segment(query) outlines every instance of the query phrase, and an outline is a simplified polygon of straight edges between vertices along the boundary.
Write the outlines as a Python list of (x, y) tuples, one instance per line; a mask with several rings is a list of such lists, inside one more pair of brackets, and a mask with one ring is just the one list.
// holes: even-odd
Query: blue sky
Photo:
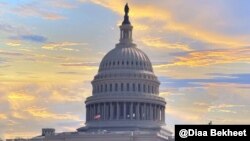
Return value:
[(215, 1), (205, 0), (193, 0), (186, 1), (178, 0), (155, 1), (143, 0), (45, 0), (41, 1), (35, 0), (1, 0), (0, 5), (0, 125), (0, 138), (29, 137), (38, 135), (42, 127), (54, 127), (58, 132), (67, 131), (73, 131), (77, 128), (84, 125), (85, 119), (85, 110), (83, 102), (85, 98), (91, 95), (91, 81), (97, 72), (99, 63), (104, 55), (115, 46), (119, 39), (119, 26), (123, 18), (123, 7), (127, 1), (130, 7), (130, 20), (134, 27), (133, 34), (133, 39), (137, 46), (147, 54), (153, 63), (154, 71), (161, 82), (160, 93), (168, 102), (166, 110), (166, 122), (170, 129), (174, 124), (187, 123), (207, 123), (211, 120), (216, 124), (249, 124), (250, 108), (250, 98), (249, 94), (250, 86), (250, 39), (250, 28), (249, 1), (241, 0), (219, 0)]

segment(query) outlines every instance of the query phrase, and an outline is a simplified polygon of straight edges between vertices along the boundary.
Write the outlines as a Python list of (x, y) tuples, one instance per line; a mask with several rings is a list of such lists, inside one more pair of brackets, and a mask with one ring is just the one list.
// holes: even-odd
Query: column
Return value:
[(116, 112), (117, 114), (116, 117), (117, 115), (116, 119), (118, 120), (120, 116), (120, 109), (119, 102), (117, 102), (116, 105), (117, 105), (116, 108), (117, 112)]
[(88, 112), (89, 110), (88, 116), (88, 120), (92, 119), (91, 118), (91, 108), (89, 104), (88, 107)]
[(143, 118), (141, 119), (146, 120), (147, 113), (146, 115), (147, 111), (146, 113), (146, 103), (144, 103), (143, 106), (142, 110), (143, 108)]
[(163, 106), (163, 122), (165, 122), (165, 106)]
[(126, 119), (126, 102), (124, 102), (123, 105), (124, 106), (123, 109), (123, 119)]
[(88, 115), (89, 111), (88, 110), (88, 106), (86, 106), (86, 121), (88, 121)]
[(156, 115), (155, 118), (157, 122), (158, 120), (158, 106), (157, 104), (155, 110), (156, 108)]
[(157, 106), (157, 119), (159, 122), (160, 118), (160, 108), (161, 107)]
[(161, 118), (160, 115), (161, 117), (161, 106), (159, 104), (159, 110), (158, 117), (159, 115), (158, 119), (160, 122)]
[(92, 117), (93, 113), (93, 107), (91, 103), (90, 108), (90, 120), (94, 119), (92, 118), (93, 116)]
[(106, 119), (105, 115), (106, 117), (106, 103), (104, 101), (103, 106), (103, 112), (102, 119), (105, 120)]
[(101, 106), (99, 102), (97, 105), (97, 114), (101, 114), (101, 110), (100, 112), (101, 109)]
[(92, 120), (94, 120), (95, 112), (95, 104), (93, 104), (93, 109), (92, 113), (93, 111), (92, 116)]
[(138, 102), (136, 106), (136, 120), (139, 120), (140, 116), (139, 109), (140, 103)]
[(156, 105), (154, 103), (153, 108), (153, 120), (157, 119), (156, 118)]
[(153, 120), (153, 105), (151, 103), (149, 106), (150, 118), (148, 119)]
[(113, 120), (113, 105), (111, 101), (110, 104), (110, 120)]
[(132, 121), (133, 115), (133, 102), (131, 102), (130, 105), (130, 118)]

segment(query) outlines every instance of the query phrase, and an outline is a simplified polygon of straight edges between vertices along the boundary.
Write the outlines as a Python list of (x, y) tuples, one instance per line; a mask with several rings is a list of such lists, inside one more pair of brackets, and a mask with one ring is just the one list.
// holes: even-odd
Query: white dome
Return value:
[[(128, 7), (126, 4), (124, 20), (120, 28), (120, 41), (114, 49), (113, 49), (105, 55), (100, 64), (98, 73), (95, 76), (92, 82), (92, 96), (88, 97), (86, 101), (86, 124), (87, 128), (94, 130), (102, 128), (106, 130), (114, 130), (119, 131), (130, 130), (128, 131), (136, 130), (140, 128), (147, 130), (153, 130), (158, 129), (165, 124), (165, 106), (166, 104), (165, 99), (159, 96), (159, 87), (160, 83), (154, 73), (152, 67), (152, 65), (147, 55), (139, 49), (136, 46), (132, 41), (132, 30), (133, 28), (129, 21), (128, 12)], [(78, 130), (84, 130), (83, 128)]]
[(125, 70), (123, 69), (141, 70), (153, 72), (152, 66), (150, 61), (146, 54), (135, 46), (128, 46), (124, 47), (118, 46), (117, 47), (113, 49), (108, 53), (105, 55), (100, 64), (99, 71), (99, 72), (103, 71), (121, 69)]

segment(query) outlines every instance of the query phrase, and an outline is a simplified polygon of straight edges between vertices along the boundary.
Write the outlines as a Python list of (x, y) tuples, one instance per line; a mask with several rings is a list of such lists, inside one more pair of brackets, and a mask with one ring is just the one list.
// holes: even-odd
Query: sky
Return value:
[(170, 129), (176, 124), (207, 124), (210, 120), (215, 124), (250, 124), (250, 117), (250, 13), (250, 1), (242, 0), (218, 0), (214, 1), (208, 0), (163, 0), (45, 0), (0, 0), (0, 134), (0, 138), (32, 137), (40, 134), (43, 127), (55, 128), (57, 132), (72, 131), (84, 125), (85, 121), (85, 108), (84, 101), (91, 93), (92, 88), (90, 83), (97, 72), (100, 61), (107, 52), (114, 48), (119, 39), (119, 26), (123, 19), (123, 8), (127, 1), (130, 7), (130, 20), (133, 26), (133, 42), (150, 57), (154, 70), (161, 83), (160, 94), (167, 100), (166, 113), (166, 122)]

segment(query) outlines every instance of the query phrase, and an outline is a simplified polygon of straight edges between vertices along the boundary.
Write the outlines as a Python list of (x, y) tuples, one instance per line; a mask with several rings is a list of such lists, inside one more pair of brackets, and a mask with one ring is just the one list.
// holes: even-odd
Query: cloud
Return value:
[(76, 8), (77, 7), (77, 3), (73, 1), (65, 0), (52, 0), (54, 1), (49, 0), (45, 0), (42, 2), (44, 2), (49, 5), (52, 5), (53, 7), (62, 8), (69, 9)]
[(67, 92), (63, 91), (64, 92), (60, 91), (54, 90), (50, 96), (49, 95), (49, 100), (57, 102), (63, 102), (61, 103), (70, 102), (82, 102), (83, 100), (83, 96), (82, 94), (68, 95), (63, 94)]
[(159, 77), (159, 79), (161, 82), (162, 86), (170, 88), (181, 88), (194, 87), (192, 88), (199, 87), (211, 87), (218, 86), (222, 87), (229, 86), (236, 88), (250, 88), (250, 74), (227, 74), (228, 77), (218, 77), (216, 74), (216, 77), (212, 76), (209, 77), (211, 78), (201, 79), (203, 78), (195, 79), (178, 79), (167, 77)]
[(19, 34), (28, 33), (29, 31), (27, 28), (18, 26), (14, 26), (11, 24), (9, 24), (1, 22), (0, 25), (0, 31), (2, 32), (14, 34)]
[(31, 95), (27, 94), (23, 92), (10, 92), (7, 97), (8, 101), (9, 102), (11, 107), (13, 110), (17, 110), (25, 107), (31, 103), (35, 102), (35, 97)]
[(22, 35), (14, 36), (10, 37), (10, 39), (15, 40), (30, 41), (32, 42), (43, 43), (47, 41), (47, 38), (43, 36), (39, 35), (29, 34), (31, 35)]
[(56, 72), (59, 74), (65, 74), (68, 75), (66, 74), (71, 75), (82, 75), (82, 73), (70, 71), (64, 71), (60, 72)]
[(218, 105), (213, 105), (209, 106), (208, 111), (211, 112), (218, 112), (231, 113), (235, 113), (233, 114), (237, 113), (237, 110), (234, 109), (237, 108), (246, 107), (243, 105), (239, 105), (225, 104), (220, 104)]
[(68, 67), (73, 66), (97, 66), (100, 64), (96, 62), (74, 62), (72, 63), (63, 63), (60, 65), (65, 66), (70, 66)]
[(238, 49), (230, 49), (212, 50), (198, 51), (194, 51), (187, 53), (187, 55), (176, 57), (177, 58), (173, 63), (156, 65), (154, 67), (158, 68), (161, 67), (180, 66), (200, 67), (208, 66), (218, 64), (237, 63), (241, 62), (242, 63), (246, 63), (250, 62), (250, 49), (248, 48), (240, 48)]
[(4, 114), (0, 114), (0, 119), (2, 120), (7, 119), (7, 116)]
[(149, 38), (142, 38), (142, 40), (141, 40), (143, 44), (147, 45), (146, 46), (158, 48), (169, 49), (173, 49), (187, 51), (192, 51), (192, 50), (188, 45), (179, 43), (169, 43), (163, 40), (164, 39), (156, 38), (155, 39), (151, 37)]
[(23, 56), (24, 54), (16, 52), (12, 52), (2, 51), (0, 49), (0, 55), (13, 56)]
[(61, 42), (55, 43), (51, 42), (53, 43), (49, 43), (42, 46), (43, 49), (52, 50), (59, 50), (74, 51), (79, 51), (76, 49), (70, 48), (68, 48), (73, 46), (88, 45), (85, 43), (69, 42)]
[(16, 46), (20, 46), (21, 44), (17, 42), (7, 42), (6, 45), (16, 47)]
[(65, 120), (75, 120), (79, 121), (81, 119), (78, 116), (70, 114), (59, 114), (48, 111), (46, 108), (35, 107), (31, 107), (26, 110), (26, 111), (34, 117), (38, 118), (47, 119)]
[(51, 20), (58, 20), (65, 19), (65, 17), (60, 14), (56, 12), (54, 11), (56, 10), (52, 10), (47, 7), (47, 8), (41, 6), (41, 4), (40, 6), (38, 1), (37, 3), (33, 2), (35, 3), (30, 3), (21, 5), (12, 10), (12, 13), (23, 16), (40, 17), (44, 19)]
[[(169, 11), (168, 9), (164, 8), (164, 9), (160, 6), (156, 4), (146, 5), (138, 2), (130, 1), (131, 10), (130, 11), (130, 16), (137, 22), (142, 19), (146, 19), (144, 21), (139, 23), (140, 24), (144, 25), (148, 25), (152, 27), (151, 22), (152, 20), (155, 23), (162, 24), (161, 27), (161, 31), (163, 30), (167, 32), (173, 32), (180, 33), (180, 34), (191, 38), (192, 39), (199, 40), (208, 43), (226, 46), (227, 47), (237, 47), (248, 46), (250, 43), (248, 42), (241, 41), (240, 38), (236, 39), (219, 33), (214, 33), (214, 32), (199, 28), (196, 26), (189, 24), (181, 22), (175, 19), (174, 14)], [(106, 1), (96, 0), (92, 0), (93, 3), (100, 5), (109, 9), (121, 15), (124, 15), (123, 10), (119, 7), (123, 7), (125, 2), (122, 0), (114, 0)], [(158, 30), (159, 26), (154, 27), (156, 28), (152, 28), (152, 33)]]

